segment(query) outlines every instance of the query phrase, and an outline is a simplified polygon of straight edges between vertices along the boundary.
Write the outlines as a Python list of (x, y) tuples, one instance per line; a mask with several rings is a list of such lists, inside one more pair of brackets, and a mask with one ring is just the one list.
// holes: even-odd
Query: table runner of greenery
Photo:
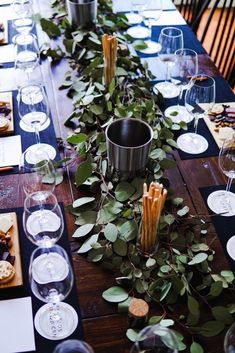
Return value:
[[(174, 192), (164, 174), (165, 169), (177, 167), (171, 154), (176, 145), (173, 131), (187, 127), (183, 124), (173, 124), (171, 120), (162, 118), (157, 106), (161, 97), (151, 94), (151, 74), (146, 66), (141, 63), (139, 58), (131, 55), (127, 46), (127, 37), (121, 33), (128, 25), (125, 16), (121, 14), (113, 14), (110, 2), (105, 0), (99, 0), (97, 22), (92, 30), (72, 29), (68, 21), (63, 1), (56, 0), (53, 4), (54, 13), (51, 19), (40, 18), (40, 22), (43, 29), (52, 39), (61, 36), (63, 40), (62, 47), (56, 46), (56, 42), (51, 41), (51, 46), (42, 47), (42, 55), (50, 56), (54, 62), (66, 57), (72, 69), (67, 73), (61, 87), (68, 90), (68, 95), (73, 99), (74, 111), (64, 124), (69, 125), (73, 122), (79, 123), (73, 133), (68, 139), (82, 158), (75, 174), (76, 186), (87, 195), (76, 200), (68, 207), (75, 217), (75, 224), (79, 226), (73, 235), (81, 244), (78, 254), (87, 254), (88, 261), (96, 262), (113, 271), (116, 284), (103, 293), (103, 298), (108, 301), (118, 303), (119, 312), (127, 311), (129, 301), (133, 297), (143, 297), (158, 314), (149, 318), (148, 324), (160, 323), (166, 326), (174, 326), (179, 351), (189, 348), (192, 353), (204, 352), (199, 336), (210, 337), (218, 334), (233, 322), (234, 305), (234, 274), (230, 271), (213, 272), (214, 251), (207, 242), (207, 230), (208, 222), (195, 215), (190, 214), (188, 206), (183, 206), (183, 199), (174, 196)], [(148, 166), (145, 175), (131, 180), (121, 180), (118, 176), (110, 172), (106, 155), (105, 128), (113, 119), (131, 117), (144, 120), (152, 126), (154, 135)], [(160, 221), (160, 245), (156, 254), (146, 259), (139, 255), (135, 245), (141, 211), (142, 182), (160, 181), (168, 190), (168, 197), (165, 209)], [(103, 75), (102, 34), (117, 32), (119, 42), (116, 77), (108, 87), (104, 86)], [(130, 328), (127, 331), (127, 337), (134, 342), (138, 331)]]

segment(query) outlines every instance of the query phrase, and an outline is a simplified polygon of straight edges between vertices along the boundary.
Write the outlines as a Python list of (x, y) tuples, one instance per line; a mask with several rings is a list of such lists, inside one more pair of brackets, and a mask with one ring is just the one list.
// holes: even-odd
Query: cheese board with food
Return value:
[(10, 135), (14, 133), (14, 126), (13, 107), (12, 96), (12, 92), (1, 92), (0, 95), (0, 136)]

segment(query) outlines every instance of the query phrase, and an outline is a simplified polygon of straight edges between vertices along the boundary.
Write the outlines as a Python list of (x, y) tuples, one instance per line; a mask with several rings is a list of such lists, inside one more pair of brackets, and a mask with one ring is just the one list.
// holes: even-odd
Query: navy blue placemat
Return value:
[[(18, 111), (17, 95), (17, 91), (13, 91), (12, 93), (13, 99), (13, 103), (14, 125), (14, 135), (20, 135), (21, 137), (22, 149), (23, 153), (30, 145), (36, 144), (36, 140), (35, 133), (33, 132), (27, 132), (21, 129), (19, 124), (20, 122), (20, 117)], [(40, 139), (41, 143), (47, 143), (54, 147), (56, 150), (56, 156), (55, 160), (60, 160), (60, 156), (58, 148), (57, 141), (54, 128), (53, 123), (51, 116), (50, 117), (50, 125), (44, 130), (39, 133), (40, 135)], [(14, 167), (12, 170), (5, 172), (1, 172), (1, 175), (16, 173), (18, 172), (18, 167)]]
[[(181, 29), (183, 33), (184, 39), (184, 47), (187, 48), (191, 49), (195, 51), (199, 54), (205, 54), (206, 52), (199, 41), (198, 40), (196, 36), (192, 30), (188, 25), (175, 25), (174, 27)], [(152, 26), (152, 37), (151, 35), (152, 40), (157, 41), (159, 37), (161, 30), (162, 29), (169, 26)], [(138, 54), (141, 58), (155, 57), (159, 54), (152, 54), (150, 55), (137, 52)]]
[[(213, 224), (215, 228), (217, 234), (219, 238), (225, 254), (228, 259), (229, 262), (232, 269), (235, 270), (235, 260), (231, 259), (227, 252), (226, 248), (226, 244), (230, 237), (231, 238), (234, 234), (235, 236), (235, 216), (229, 217), (222, 216), (216, 215), (208, 208), (210, 214), (213, 214), (213, 217), (211, 217), (211, 221)], [(220, 190), (225, 190), (225, 185), (220, 185), (218, 186), (212, 186), (198, 189), (200, 190), (200, 191), (205, 204), (207, 204), (207, 199), (210, 194), (215, 191)], [(233, 192), (235, 192), (235, 185), (232, 185), (231, 190)]]
[[(7, 21), (8, 25), (8, 44), (12, 44), (12, 39), (15, 35), (19, 34), (17, 32), (12, 25), (12, 21), (10, 20)], [(14, 67), (14, 61), (9, 62), (1, 63), (0, 68), (9, 68)], [(35, 24), (31, 31), (31, 33), (35, 35), (35, 38), (37, 34)]]
[[(4, 212), (16, 212), (18, 221), (19, 233), (21, 256), (22, 267), (23, 273), (23, 281), (24, 285), (20, 287), (11, 288), (5, 289), (0, 289), (0, 299), (2, 300), (18, 298), (23, 297), (30, 296), (32, 297), (33, 315), (34, 316), (39, 308), (45, 304), (39, 300), (35, 297), (31, 291), (29, 283), (28, 275), (28, 271), (30, 259), (31, 254), (35, 247), (28, 239), (24, 233), (22, 224), (22, 220), (23, 208), (17, 208), (15, 209), (5, 209)], [(73, 307), (77, 313), (79, 319), (77, 328), (74, 332), (69, 338), (78, 339), (83, 339), (83, 332), (82, 323), (78, 299), (76, 287), (76, 283), (75, 282), (72, 289), (68, 297), (64, 300)], [(35, 329), (36, 353), (51, 353), (56, 345), (61, 341), (59, 340), (48, 340), (39, 335)], [(66, 225), (62, 236), (58, 242), (58, 245), (62, 246), (66, 251), (72, 265), (72, 260), (68, 238)], [(62, 203), (60, 203), (63, 215), (64, 221), (65, 219), (64, 209)]]

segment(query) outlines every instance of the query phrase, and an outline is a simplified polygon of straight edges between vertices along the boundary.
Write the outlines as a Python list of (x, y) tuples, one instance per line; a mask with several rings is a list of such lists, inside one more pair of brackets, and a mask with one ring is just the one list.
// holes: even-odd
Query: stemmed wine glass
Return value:
[(194, 122), (195, 132), (192, 133), (190, 132), (180, 135), (177, 140), (178, 148), (187, 153), (194, 154), (198, 154), (202, 153), (206, 151), (208, 147), (208, 143), (206, 139), (202, 136), (197, 133), (198, 122), (199, 118), (203, 118), (212, 108), (215, 102), (215, 82), (213, 78), (206, 75), (197, 75), (192, 78), (193, 84), (190, 84), (185, 94), (185, 106), (187, 110), (192, 116), (194, 118)]
[(141, 14), (144, 20), (144, 22), (147, 26), (149, 31), (148, 37), (149, 38), (143, 42), (147, 45), (147, 48), (138, 50), (142, 53), (147, 54), (154, 54), (159, 52), (161, 48), (161, 44), (157, 42), (152, 40), (152, 22), (156, 23), (161, 16), (162, 12), (163, 5), (162, 4), (162, 0), (150, 0), (148, 3), (148, 8), (141, 12)]
[(157, 325), (148, 326), (141, 330), (138, 336), (136, 341), (131, 349), (131, 353), (153, 352), (164, 353), (178, 353), (176, 339), (174, 333), (170, 329), (159, 324), (155, 324)]
[(221, 216), (235, 216), (235, 194), (230, 191), (233, 180), (235, 177), (235, 132), (231, 132), (227, 139), (225, 139), (223, 145), (220, 150), (219, 155), (219, 164), (220, 168), (224, 174), (228, 177), (227, 185), (225, 190), (218, 190), (212, 193), (208, 197), (207, 202), (210, 209), (217, 214), (221, 214)]
[(49, 195), (54, 191), (56, 182), (55, 174), (55, 170), (52, 162), (49, 157), (45, 151), (39, 148), (35, 148), (34, 150), (28, 149), (22, 154), (19, 165), (20, 181), (22, 184), (22, 189), (26, 195), (37, 193), (37, 196), (41, 199), (43, 199)]
[(78, 322), (78, 317), (76, 312), (73, 307), (66, 303), (62, 302), (68, 295), (72, 288), (74, 279), (73, 272), (67, 253), (63, 248), (57, 245), (54, 245), (50, 247), (38, 247), (33, 252), (30, 259), (29, 274), (29, 278), (31, 289), (34, 295), (40, 300), (47, 303), (38, 310), (34, 318), (35, 327), (39, 334), (48, 339), (54, 340), (63, 339), (71, 334), (76, 329)]
[[(33, 145), (29, 147), (29, 149), (42, 148), (47, 152), (50, 159), (54, 159), (56, 155), (55, 149), (50, 145), (44, 143), (40, 143), (40, 138), (39, 129), (44, 129), (48, 126), (49, 112), (49, 106), (45, 90), (41, 85), (37, 84), (29, 84), (20, 88), (18, 94), (18, 108), (20, 119), (21, 119), (20, 126), (22, 129), (27, 130), (27, 126), (33, 129), (35, 133), (37, 146)], [(26, 124), (26, 129), (24, 128)]]
[(153, 89), (156, 94), (159, 90), (161, 94), (162, 94), (164, 98), (171, 98), (179, 95), (179, 89), (176, 85), (169, 81), (170, 71), (175, 63), (175, 56), (174, 54), (176, 50), (183, 48), (183, 33), (180, 29), (173, 27), (166, 27), (161, 30), (158, 41), (161, 46), (161, 48), (158, 54), (160, 60), (166, 64), (166, 78), (164, 82), (160, 82), (154, 85)]
[(32, 242), (38, 246), (47, 247), (51, 246), (58, 241), (62, 234), (64, 229), (64, 224), (62, 212), (57, 200), (56, 196), (52, 193), (48, 195), (41, 192), (37, 192), (31, 194), (27, 196), (24, 202), (23, 223), (24, 230), (26, 235)]
[[(148, 36), (148, 32), (149, 32), (147, 28), (138, 24), (137, 26), (133, 26), (129, 28), (128, 27), (127, 34), (129, 35), (133, 38), (140, 39), (147, 38)], [(137, 10), (138, 14), (141, 18), (141, 21), (137, 22), (140, 23), (143, 19), (143, 18), (140, 14), (143, 9), (146, 9), (148, 6), (149, 0), (131, 0), (131, 1), (133, 8)]]
[(228, 330), (225, 336), (224, 343), (224, 352), (227, 353), (235, 353), (235, 323), (233, 323)]
[(198, 56), (196, 52), (191, 49), (184, 48), (182, 49), (178, 49), (175, 53), (175, 64), (172, 69), (171, 76), (171, 81), (179, 87), (178, 105), (171, 106), (167, 108), (165, 112), (165, 116), (171, 118), (175, 123), (179, 123), (180, 121), (184, 121), (188, 123), (192, 119), (192, 115), (188, 112), (185, 106), (179, 104), (182, 102), (183, 94), (194, 82), (190, 79), (194, 76), (198, 74)]
[[(32, 5), (32, 1), (30, 0), (14, 0), (11, 5), (14, 13), (15, 13), (17, 17), (12, 20), (12, 24), (15, 29), (18, 33), (22, 35), (22, 39), (21, 37), (22, 42), (24, 42), (24, 36), (30, 33), (34, 25), (33, 17), (32, 16), (33, 12)], [(14, 36), (12, 40), (14, 44), (16, 36)]]
[(30, 75), (36, 68), (39, 64), (39, 49), (37, 43), (36, 38), (33, 34), (21, 35), (20, 34), (15, 37), (15, 44), (14, 42), (15, 50), (15, 61), (14, 65), (15, 69), (15, 75), (18, 82), (16, 82), (17, 86), (22, 86), (21, 81), (23, 81), (21, 77), (22, 73), (26, 73), (28, 82), (30, 82)]

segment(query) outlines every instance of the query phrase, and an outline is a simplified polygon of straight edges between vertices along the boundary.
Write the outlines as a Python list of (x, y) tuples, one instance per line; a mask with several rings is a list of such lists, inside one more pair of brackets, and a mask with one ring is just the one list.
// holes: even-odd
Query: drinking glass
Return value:
[(225, 336), (224, 343), (224, 352), (227, 353), (235, 353), (235, 323), (233, 323), (231, 327), (228, 330)]
[(199, 118), (203, 118), (212, 108), (215, 102), (215, 82), (213, 78), (206, 75), (197, 75), (192, 78), (193, 84), (188, 87), (185, 94), (185, 106), (188, 112), (194, 119), (194, 125), (195, 131), (192, 133), (190, 132), (180, 135), (177, 140), (178, 148), (187, 153), (194, 154), (198, 154), (202, 153), (206, 151), (208, 147), (208, 143), (206, 139), (202, 136), (197, 133), (198, 122)]
[[(22, 39), (21, 37), (22, 43), (24, 40), (24, 36), (30, 33), (34, 25), (33, 16), (32, 18), (33, 13), (32, 2), (31, 0), (14, 0), (12, 4), (12, 9), (16, 16), (12, 21), (13, 28), (20, 34), (22, 34)], [(14, 36), (12, 40), (14, 44), (16, 37), (17, 36)]]
[[(147, 38), (148, 36), (148, 28), (144, 27), (139, 24), (137, 26), (130, 27), (127, 31), (127, 34), (131, 36), (133, 38), (140, 39)], [(137, 10), (138, 16), (142, 17), (141, 18), (141, 21), (138, 22), (140, 23), (143, 19), (143, 18), (140, 14), (143, 9), (145, 9), (149, 6), (148, 5), (149, 0), (131, 0), (131, 1), (133, 8)]]
[(39, 49), (37, 44), (36, 37), (32, 34), (29, 34), (25, 35), (17, 35), (15, 38), (15, 70), (17, 77), (19, 74), (26, 73), (28, 82), (30, 82), (30, 75), (35, 69), (39, 64)]
[[(41, 85), (37, 84), (29, 84), (20, 88), (17, 96), (18, 102), (18, 108), (20, 119), (21, 119), (20, 126), (23, 130), (35, 132), (37, 146), (45, 150), (49, 154), (50, 159), (54, 159), (56, 155), (56, 151), (51, 145), (45, 144), (40, 144), (40, 137), (39, 130), (45, 129), (48, 125), (49, 113), (49, 106), (45, 90)], [(35, 145), (28, 147), (31, 149), (35, 149)], [(27, 130), (27, 126), (32, 129), (33, 130)]]
[(162, 0), (150, 0), (148, 3), (148, 8), (141, 12), (141, 14), (144, 20), (145, 25), (148, 27), (148, 39), (143, 42), (147, 45), (147, 48), (138, 50), (142, 53), (147, 54), (154, 54), (159, 52), (161, 48), (161, 44), (157, 42), (152, 40), (152, 27), (153, 21), (155, 25), (156, 23), (161, 16), (162, 12), (163, 5), (162, 4)]
[(92, 348), (84, 341), (73, 339), (68, 339), (70, 340), (66, 340), (58, 344), (53, 351), (53, 353), (94, 353)]
[(72, 288), (74, 279), (73, 272), (67, 253), (63, 248), (57, 245), (54, 245), (50, 247), (39, 247), (34, 250), (30, 258), (29, 273), (29, 278), (31, 289), (34, 295), (40, 300), (47, 303), (37, 311), (34, 321), (35, 327), (39, 334), (48, 339), (54, 340), (63, 339), (70, 335), (77, 328), (78, 319), (76, 311), (69, 304), (62, 302), (68, 295)]
[(164, 98), (171, 98), (179, 95), (179, 90), (177, 86), (173, 83), (169, 81), (170, 77), (170, 72), (175, 63), (175, 57), (174, 53), (179, 49), (183, 49), (183, 33), (180, 29), (173, 27), (166, 27), (161, 30), (158, 41), (161, 46), (161, 48), (158, 54), (159, 58), (166, 66), (166, 78), (164, 82), (160, 82), (154, 85), (153, 91), (158, 94), (158, 90), (162, 94)]
[(220, 168), (224, 174), (228, 177), (227, 185), (225, 190), (218, 190), (210, 194), (207, 200), (208, 205), (211, 210), (217, 214), (221, 214), (223, 216), (235, 216), (235, 194), (230, 191), (233, 180), (235, 177), (235, 132), (231, 132), (227, 139), (225, 139), (223, 145), (220, 150), (219, 155), (219, 164)]
[(20, 180), (22, 189), (26, 195), (31, 195), (29, 194), (36, 193), (42, 199), (46, 198), (49, 195), (54, 191), (56, 181), (55, 180), (55, 170), (53, 164), (48, 155), (45, 151), (39, 148), (33, 149), (28, 149), (22, 154), (19, 165)]
[(192, 116), (187, 110), (185, 106), (179, 104), (182, 102), (183, 94), (194, 82), (190, 79), (194, 76), (198, 74), (198, 56), (196, 52), (191, 49), (184, 48), (182, 49), (178, 49), (175, 53), (175, 64), (173, 67), (171, 74), (171, 81), (179, 87), (178, 105), (171, 106), (167, 108), (165, 112), (165, 116), (171, 118), (175, 123), (179, 123), (180, 121), (184, 121), (187, 123), (192, 120)]
[(64, 224), (62, 212), (57, 200), (56, 196), (52, 193), (48, 195), (42, 194), (42, 192), (37, 192), (31, 194), (27, 196), (24, 202), (23, 223), (24, 230), (27, 237), (31, 241), (38, 246), (48, 247), (56, 243), (60, 238), (63, 233), (64, 228)]
[(131, 349), (131, 353), (155, 352), (162, 353), (178, 353), (175, 335), (169, 328), (157, 324), (157, 325), (148, 326), (143, 329), (139, 334), (135, 343)]

